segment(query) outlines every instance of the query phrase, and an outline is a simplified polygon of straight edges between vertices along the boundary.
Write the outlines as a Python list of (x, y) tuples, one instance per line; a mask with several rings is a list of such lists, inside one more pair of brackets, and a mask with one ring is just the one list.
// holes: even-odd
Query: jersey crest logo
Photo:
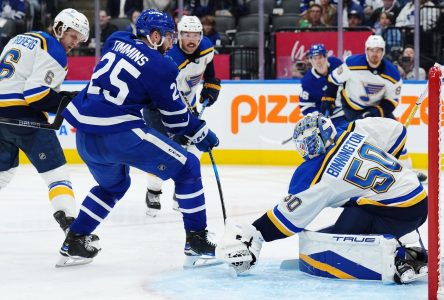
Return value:
[(187, 76), (186, 81), (187, 85), (189, 88), (189, 90), (187, 94), (191, 93), (191, 91), (193, 88), (195, 86), (199, 84), (201, 79), (201, 74), (197, 75), (193, 75)]
[(373, 84), (368, 83), (364, 83), (364, 88), (368, 96), (375, 95), (379, 94), (379, 93), (385, 89), (385, 85)]

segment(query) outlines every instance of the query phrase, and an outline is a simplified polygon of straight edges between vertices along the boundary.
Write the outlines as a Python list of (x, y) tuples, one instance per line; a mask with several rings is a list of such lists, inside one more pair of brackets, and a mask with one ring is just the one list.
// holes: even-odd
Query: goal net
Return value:
[(443, 113), (442, 105), (444, 92), (442, 86), (443, 66), (436, 65), (429, 70), (428, 93), (428, 171), (429, 176), (428, 191), (429, 202), (428, 215), (428, 252), (429, 276), (428, 280), (429, 288), (429, 299), (444, 299), (444, 256), (440, 252), (440, 240), (444, 239), (444, 234), (441, 229), (444, 225), (444, 218), (440, 218), (444, 211), (440, 201), (444, 201), (440, 199), (440, 187), (442, 184), (444, 190), (444, 168), (441, 167), (444, 156), (444, 140), (442, 136)]

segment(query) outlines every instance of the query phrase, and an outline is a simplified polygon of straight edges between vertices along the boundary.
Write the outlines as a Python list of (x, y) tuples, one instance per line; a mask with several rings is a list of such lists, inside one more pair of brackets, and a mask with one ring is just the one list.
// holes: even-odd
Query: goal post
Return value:
[(440, 136), (442, 108), (441, 107), (441, 92), (442, 74), (443, 70), (441, 66), (436, 65), (429, 70), (428, 91), (428, 183), (428, 268), (429, 272), (428, 277), (428, 300), (440, 299), (444, 299), (444, 293), (442, 276), (444, 276), (443, 268), (440, 256), (440, 224), (443, 220), (439, 219), (441, 206), (439, 202), (440, 198), (439, 192), (440, 188), (441, 156), (440, 150), (441, 136)]

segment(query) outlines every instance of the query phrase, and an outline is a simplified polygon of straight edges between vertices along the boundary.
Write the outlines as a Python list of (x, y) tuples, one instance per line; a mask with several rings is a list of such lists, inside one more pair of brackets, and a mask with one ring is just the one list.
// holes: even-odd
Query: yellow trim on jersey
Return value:
[(336, 278), (345, 279), (356, 279), (355, 277), (345, 272), (325, 263), (320, 262), (315, 260), (307, 255), (299, 253), (299, 257), (301, 260), (317, 269), (328, 273), (336, 277)]
[(401, 203), (397, 204), (396, 203), (386, 204), (381, 203), (375, 200), (373, 200), (365, 198), (360, 198), (355, 202), (359, 205), (371, 205), (385, 207), (400, 207), (398, 208), (405, 207), (409, 207), (414, 205), (420, 202), (426, 198), (427, 194), (424, 189), (421, 193), (410, 199), (406, 200)]
[(0, 107), (18, 106), (28, 106), (28, 105), (25, 100), (19, 99), (15, 100), (5, 101), (0, 101)]
[[(391, 154), (396, 157), (398, 155), (399, 151), (401, 151), (405, 145), (407, 138), (407, 133), (404, 137), (404, 138), (395, 150), (394, 151), (393, 150)], [(403, 159), (407, 159), (409, 154), (408, 153), (405, 155), (403, 156), (407, 156)], [(401, 159), (402, 155), (401, 157), (400, 155), (398, 159)]]
[(376, 105), (376, 108), (379, 110), (381, 117), (384, 117), (384, 112), (381, 106), (380, 105)]
[(315, 176), (310, 185), (310, 187), (317, 183), (320, 177), (323, 173), (327, 165), (330, 160), (330, 157), (334, 155), (335, 154), (337, 149), (341, 144), (344, 137), (352, 131), (352, 127), (354, 126), (354, 122), (351, 122), (348, 126), (346, 131), (340, 136), (336, 142), (335, 146), (327, 153), (320, 168), (318, 172)]
[(56, 186), (49, 191), (49, 198), (51, 202), (55, 197), (63, 195), (68, 195), (74, 198), (74, 193), (72, 189), (66, 186)]
[(191, 62), (187, 59), (180, 65), (179, 65), (178, 69), (181, 70), (189, 63)]
[(349, 106), (355, 110), (361, 110), (364, 109), (354, 104), (347, 95), (345, 89), (342, 89), (341, 94), (344, 98)]
[(47, 43), (45, 38), (41, 35), (37, 33), (33, 32), (31, 33), (26, 33), (26, 34), (36, 37), (40, 39), (42, 44), (41, 45), (43, 50), (48, 51), (47, 47)]
[(268, 217), (277, 229), (283, 234), (289, 237), (289, 236), (293, 236), (294, 234), (281, 224), (281, 223), (274, 214), (273, 211), (273, 209), (270, 210), (266, 212)]
[(209, 48), (200, 52), (199, 55), (200, 56), (202, 56), (212, 51), (214, 51), (214, 47), (210, 47), (212, 48)]
[(221, 86), (219, 85), (214, 84), (210, 83), (206, 83), (205, 82), (204, 87), (211, 88), (215, 90), (220, 90), (221, 88)]
[(351, 70), (366, 70), (369, 68), (366, 66), (349, 66), (347, 67)]
[(30, 103), (32, 103), (40, 100), (45, 97), (45, 96), (49, 94), (50, 90), (49, 87), (48, 89), (40, 93), (29, 97), (25, 97), (27, 102)]
[(385, 74), (380, 74), (381, 77), (388, 80), (394, 84), (395, 84), (399, 81), (396, 80), (392, 77)]

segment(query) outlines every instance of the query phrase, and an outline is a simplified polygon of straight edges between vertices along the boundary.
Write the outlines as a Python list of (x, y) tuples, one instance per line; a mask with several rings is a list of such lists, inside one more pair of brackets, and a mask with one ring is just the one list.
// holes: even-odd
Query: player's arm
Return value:
[(213, 60), (206, 66), (206, 68), (204, 74), (204, 81), (203, 88), (200, 95), (200, 103), (202, 103), (206, 100), (208, 100), (208, 105), (206, 106), (210, 106), (214, 104), (214, 103), (218, 98), (219, 93), (221, 88), (221, 80), (215, 77), (215, 72)]
[[(55, 113), (64, 94), (57, 92), (65, 78), (66, 74), (65, 65), (66, 67), (66, 58), (64, 66), (50, 56), (43, 52), (40, 52), (36, 57), (31, 75), (25, 83), (24, 94), (25, 99), (29, 106), (37, 110)], [(71, 92), (66, 93), (71, 95)]]
[(176, 80), (177, 74), (177, 67), (170, 61), (162, 60), (164, 72), (160, 72), (150, 78), (152, 80), (145, 80), (149, 86), (149, 90), (152, 91), (151, 98), (161, 114), (162, 122), (168, 132), (178, 135), (186, 135), (196, 146), (200, 151), (206, 151), (218, 145), (219, 141), (216, 136), (207, 126), (205, 121), (199, 119), (191, 113), (189, 109), (181, 99), (177, 86)]
[(344, 63), (338, 67), (331, 72), (328, 77), (327, 84), (327, 88), (321, 100), (321, 112), (325, 115), (331, 115), (335, 107), (335, 102), (337, 94), (339, 87), (343, 85), (350, 77), (351, 72), (348, 67), (346, 63)]
[(401, 92), (402, 80), (400, 80), (385, 93), (384, 99), (380, 102), (379, 107), (381, 108), (383, 115), (380, 117), (384, 117), (392, 113), (398, 105), (399, 103), (399, 99)]

